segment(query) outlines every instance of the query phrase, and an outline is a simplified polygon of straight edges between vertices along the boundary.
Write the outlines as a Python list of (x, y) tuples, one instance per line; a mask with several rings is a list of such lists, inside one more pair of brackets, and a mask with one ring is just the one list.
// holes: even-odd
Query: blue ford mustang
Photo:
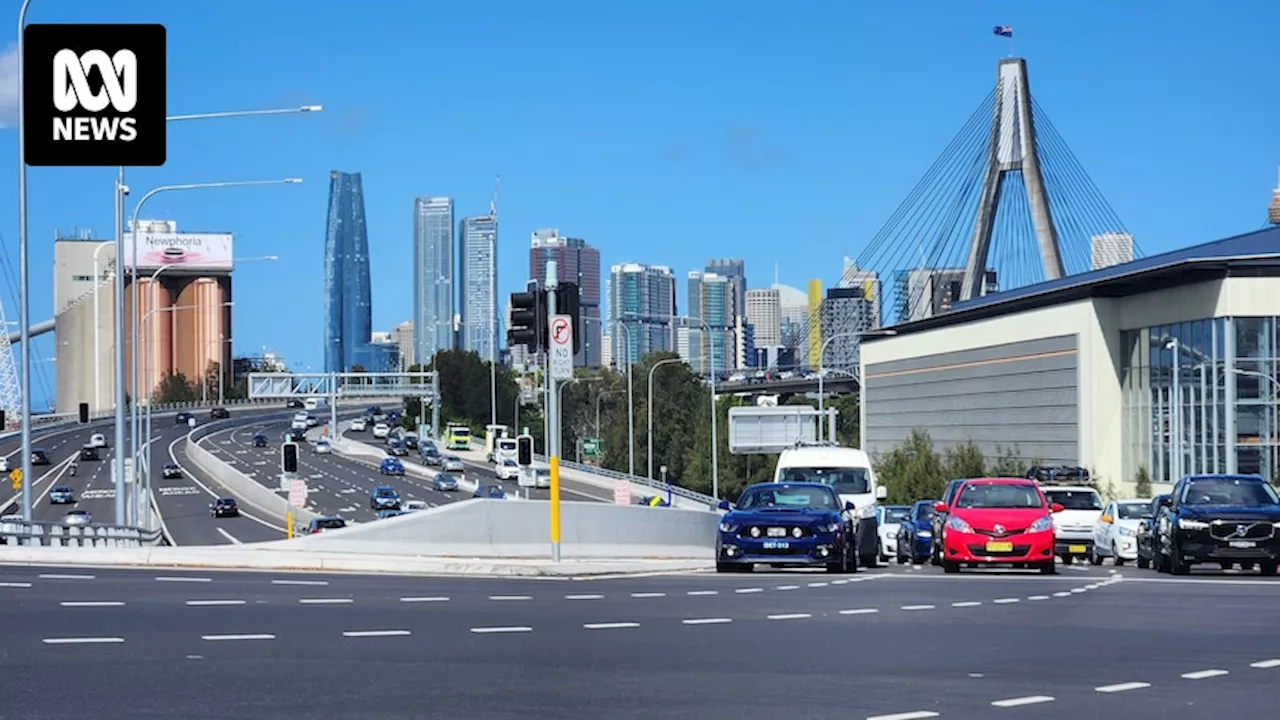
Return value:
[(717, 572), (751, 572), (756, 562), (778, 566), (825, 566), (828, 572), (856, 572), (854, 549), (855, 528), (850, 511), (854, 510), (853, 503), (842, 503), (832, 486), (816, 483), (760, 483), (745, 488), (735, 507), (724, 501), (719, 506), (729, 512), (721, 519), (717, 543)]
[(932, 523), (934, 515), (934, 500), (922, 500), (915, 503), (906, 517), (900, 523), (897, 540), (896, 558), (899, 564), (904, 564), (909, 561), (914, 564), (921, 564), (929, 558), (932, 551), (933, 532)]

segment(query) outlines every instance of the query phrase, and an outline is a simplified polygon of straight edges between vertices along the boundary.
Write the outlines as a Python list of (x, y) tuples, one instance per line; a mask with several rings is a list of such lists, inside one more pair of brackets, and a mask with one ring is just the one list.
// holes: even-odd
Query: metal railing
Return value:
[[(559, 465), (563, 468), (578, 472), (590, 474), (613, 479), (621, 479), (630, 481), (634, 485), (641, 485), (655, 490), (657, 494), (665, 494), (668, 489), (668, 484), (655, 480), (601, 467), (586, 465), (561, 459)], [(672, 484), (670, 488), (673, 496), (705, 504), (712, 508), (716, 507), (719, 501), (712, 496), (703, 494)], [(541, 455), (535, 455), (535, 460), (544, 463), (548, 462), (548, 457)]]
[[(152, 411), (161, 413), (175, 411), (202, 409), (210, 409), (214, 407), (263, 406), (277, 405), (281, 403), (281, 399), (228, 399), (219, 404), (217, 401), (180, 403), (156, 403), (152, 405)], [(78, 423), (78, 413), (61, 413), (33, 416), (32, 427), (41, 429), (62, 426), (74, 425)], [(6, 423), (6, 428), (0, 428), (0, 441), (19, 433), (19, 423), (15, 420)], [(90, 422), (114, 418), (114, 408), (89, 414)], [(145, 403), (141, 403), (139, 407), (145, 409)]]
[(27, 522), (17, 518), (2, 518), (0, 522), (0, 544), (12, 546), (83, 547), (127, 548), (160, 545), (163, 541), (162, 530), (147, 531), (134, 527), (96, 524), (84, 525), (69, 525), (58, 522)]

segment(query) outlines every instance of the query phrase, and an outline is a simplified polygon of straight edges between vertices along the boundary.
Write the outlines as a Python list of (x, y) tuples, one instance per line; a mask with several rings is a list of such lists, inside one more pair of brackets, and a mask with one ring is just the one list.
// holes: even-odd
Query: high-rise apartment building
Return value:
[(398, 324), (391, 332), (391, 339), (398, 347), (398, 357), (403, 371), (416, 363), (413, 324), (412, 319)]
[(332, 171), (331, 176), (325, 246), (324, 342), (325, 372), (348, 372), (353, 365), (367, 366), (372, 327), (370, 261), (361, 174)]
[(820, 360), (820, 367), (855, 371), (858, 367), (859, 352), (861, 340), (858, 334), (875, 328), (875, 299), (867, 297), (865, 284), (861, 287), (836, 287), (828, 290), (820, 311), (821, 335), (826, 349)]
[(872, 303), (873, 328), (879, 328), (883, 320), (881, 300), (881, 282), (877, 271), (859, 269), (854, 261), (846, 255), (841, 279), (837, 285), (838, 288), (861, 288), (862, 296)]
[(691, 356), (690, 364), (694, 372), (703, 374), (735, 369), (737, 365), (737, 341), (735, 334), (738, 301), (735, 292), (736, 283), (730, 278), (713, 273), (691, 271), (687, 277), (688, 305)]
[(376, 331), (371, 334), (370, 340), (369, 363), (365, 368), (371, 372), (398, 372), (403, 367), (399, 352), (399, 347), (394, 338), (394, 332)]
[(1091, 241), (1091, 269), (1096, 270), (1133, 261), (1134, 257), (1134, 241), (1132, 235), (1127, 233), (1104, 233), (1092, 236)]
[(745, 261), (737, 258), (718, 258), (708, 261), (704, 268), (705, 272), (725, 277), (732, 286), (735, 297), (735, 317), (745, 317), (746, 311), (746, 299), (747, 281), (745, 273)]
[(575, 358), (575, 366), (599, 367), (601, 339), (603, 333), (601, 311), (601, 272), (599, 251), (582, 239), (561, 236), (557, 229), (541, 229), (532, 233), (530, 251), (530, 278), (540, 285), (545, 284), (547, 263), (556, 260), (558, 282), (578, 284), (582, 340), (581, 350)]
[[(965, 268), (946, 268), (928, 269), (916, 268), (898, 272), (895, 279), (894, 300), (894, 316), (899, 323), (916, 321), (949, 311), (955, 303), (960, 301)], [(998, 292), (998, 279), (996, 270), (988, 269), (984, 275), (983, 295)]]
[(415, 358), (420, 364), (429, 364), (437, 351), (452, 350), (455, 345), (455, 293), (453, 248), (453, 200), (448, 197), (419, 197), (414, 199), (414, 257), (413, 261)]
[[(780, 328), (780, 344), (785, 347), (793, 348), (797, 351), (789, 355), (802, 362), (807, 356), (807, 336), (804, 331), (808, 316), (808, 297), (805, 292), (796, 288), (775, 282), (770, 288), (779, 292)], [(766, 346), (758, 343), (762, 348)]]
[(496, 360), (499, 341), (496, 264), (496, 245), (497, 219), (492, 215), (463, 218), (459, 224), (458, 272), (461, 349), (477, 353), (483, 361)]
[(627, 263), (612, 266), (608, 286), (608, 305), (610, 316), (610, 336), (613, 343), (611, 355), (614, 365), (619, 368), (638, 363), (648, 353), (675, 350), (673, 323), (677, 313), (675, 277), (670, 267)]
[(782, 344), (782, 325), (781, 292), (775, 288), (746, 290), (745, 295), (745, 318), (753, 329), (754, 343), (757, 347), (777, 346)]

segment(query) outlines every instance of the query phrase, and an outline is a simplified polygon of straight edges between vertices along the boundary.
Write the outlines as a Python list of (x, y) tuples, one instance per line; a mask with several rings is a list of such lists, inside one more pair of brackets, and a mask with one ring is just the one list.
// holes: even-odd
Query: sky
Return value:
[[(994, 85), (997, 61), (1009, 53), (1009, 41), (992, 35), (994, 25), (1013, 25), (1016, 53), (1028, 60), (1033, 95), (1147, 254), (1260, 228), (1280, 164), (1280, 93), (1276, 93), (1280, 4), (1271, 0), (1032, 3), (1017, 0), (869, 2), (730, 0), (606, 2), (595, 0), (472, 0), (465, 2), (292, 0), (203, 2), (34, 0), (27, 20), (33, 23), (158, 22), (168, 26), (168, 110), (170, 114), (324, 104), (320, 114), (172, 124), (166, 166), (130, 170), (126, 181), (136, 192), (164, 184), (302, 177), (303, 185), (167, 193), (149, 201), (144, 217), (175, 219), (180, 229), (234, 232), (237, 258), (276, 254), (280, 261), (242, 264), (234, 272), (234, 353), (273, 351), (300, 365), (321, 365), (323, 254), (329, 170), (363, 173), (371, 256), (375, 329), (387, 330), (412, 316), (412, 203), (414, 196), (452, 195), (457, 216), (486, 213), (500, 173), (499, 302), (527, 280), (529, 234), (537, 228), (556, 228), (601, 248), (603, 271), (624, 261), (668, 265), (681, 277), (713, 257), (742, 257), (753, 288), (779, 280), (801, 288), (809, 278), (837, 281), (843, 255), (855, 255), (887, 220)], [(32, 168), (29, 173), (31, 318), (38, 322), (52, 315), (52, 237), (82, 229), (110, 237), (113, 169)], [(11, 46), (0, 59), (0, 166), (16, 166), (14, 53)], [(0, 242), (11, 263), (17, 262), (16, 172), (0, 174)], [(0, 274), (0, 297), (8, 321), (17, 321), (16, 289)], [(52, 341), (48, 335), (32, 346), (51, 383)], [(1, 0), (15, 18), (20, 2)], [(44, 393), (36, 370), (35, 405)]]

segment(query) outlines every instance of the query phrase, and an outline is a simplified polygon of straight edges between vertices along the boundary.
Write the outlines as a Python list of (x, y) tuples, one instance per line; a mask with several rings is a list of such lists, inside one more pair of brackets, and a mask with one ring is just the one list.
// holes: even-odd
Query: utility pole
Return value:
[[(547, 358), (547, 371), (546, 375), (547, 391), (546, 417), (547, 433), (544, 442), (547, 448), (551, 485), (549, 494), (550, 516), (551, 552), (553, 563), (561, 560), (560, 535), (560, 484), (559, 480), (560, 432), (560, 414), (557, 381), (552, 375), (551, 353), (548, 349), (544, 351)], [(547, 308), (546, 320), (549, 324), (553, 323), (557, 312), (558, 267), (556, 261), (552, 260), (547, 263), (545, 288)], [(548, 340), (551, 335), (551, 329), (549, 325), (548, 330)]]
[(497, 308), (496, 299), (496, 262), (497, 204), (500, 179), (500, 175), (496, 177), (494, 191), (489, 211), (492, 227), (490, 239), (490, 289), (489, 332), (491, 383), (491, 427), (497, 427), (497, 399), (496, 384), (497, 380), (496, 371), (497, 356), (496, 345)]

